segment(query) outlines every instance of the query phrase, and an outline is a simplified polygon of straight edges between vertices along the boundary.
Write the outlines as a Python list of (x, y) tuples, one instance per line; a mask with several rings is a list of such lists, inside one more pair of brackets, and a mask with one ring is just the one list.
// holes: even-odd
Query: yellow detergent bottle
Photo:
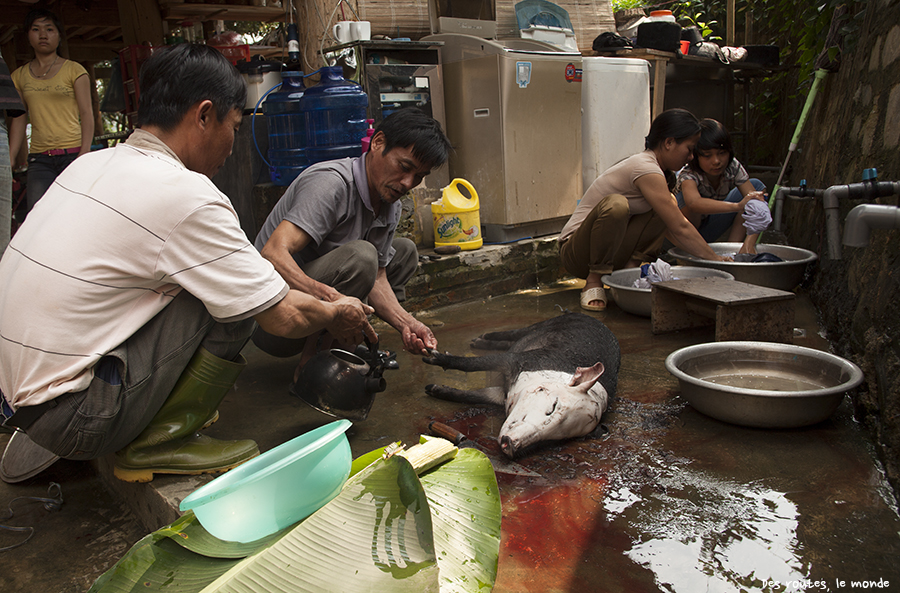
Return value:
[(471, 250), (479, 248), (483, 245), (483, 240), (480, 227), (479, 204), (477, 192), (469, 182), (461, 178), (455, 178), (442, 191), (442, 198), (431, 204), (434, 226), (435, 247), (457, 245), (463, 250)]

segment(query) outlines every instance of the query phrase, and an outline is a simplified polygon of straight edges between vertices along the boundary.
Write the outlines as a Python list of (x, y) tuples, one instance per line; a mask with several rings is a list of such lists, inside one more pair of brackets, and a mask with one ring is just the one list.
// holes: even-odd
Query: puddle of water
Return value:
[(773, 582), (786, 583), (803, 579), (805, 575), (802, 553), (797, 534), (799, 510), (783, 493), (758, 485), (745, 485), (721, 480), (684, 466), (660, 481), (663, 493), (635, 501), (626, 512), (620, 513), (631, 529), (640, 532), (641, 540), (624, 553), (635, 562), (653, 571), (659, 584), (674, 592), (753, 590), (782, 590), (765, 585)]

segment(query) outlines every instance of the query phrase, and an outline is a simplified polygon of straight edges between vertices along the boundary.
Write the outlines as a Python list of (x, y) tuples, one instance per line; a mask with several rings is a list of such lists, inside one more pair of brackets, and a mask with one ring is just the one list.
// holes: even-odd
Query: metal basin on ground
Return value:
[[(629, 268), (615, 271), (602, 277), (602, 282), (610, 288), (610, 293), (619, 308), (633, 314), (647, 317), (651, 317), (651, 288), (637, 288), (633, 286), (634, 282), (640, 278), (641, 272), (640, 268)], [(734, 278), (730, 273), (710, 268), (687, 266), (672, 266), (671, 271), (676, 279), (707, 277), (718, 277), (733, 280)]]
[[(782, 258), (783, 262), (728, 262), (705, 260), (691, 255), (679, 248), (671, 248), (668, 253), (676, 259), (679, 265), (697, 266), (721, 270), (732, 274), (735, 280), (776, 289), (789, 291), (794, 289), (802, 280), (808, 264), (816, 260), (818, 256), (814, 252), (796, 247), (771, 244), (758, 244), (757, 251), (761, 253), (767, 252)], [(709, 243), (713, 251), (719, 255), (735, 256), (742, 244), (735, 242)]]
[(806, 426), (825, 420), (834, 412), (847, 391), (859, 385), (863, 378), (862, 371), (852, 362), (826, 352), (788, 344), (742, 341), (700, 344), (676, 350), (666, 358), (665, 366), (679, 381), (682, 396), (698, 411), (723, 421), (746, 426), (766, 428), (788, 428)]

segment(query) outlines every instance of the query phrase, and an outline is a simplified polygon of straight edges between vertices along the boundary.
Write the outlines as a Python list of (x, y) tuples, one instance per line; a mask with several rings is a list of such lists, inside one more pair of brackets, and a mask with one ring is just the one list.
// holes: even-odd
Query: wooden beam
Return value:
[(170, 20), (201, 22), (211, 20), (245, 21), (258, 22), (269, 22), (284, 21), (284, 8), (223, 4), (214, 4), (171, 2), (164, 0), (160, 2), (163, 18)]
[(735, 46), (735, 22), (736, 0), (727, 0), (726, 33), (726, 46)]
[(745, 11), (744, 34), (744, 39), (742, 45), (749, 45), (755, 43), (754, 30), (752, 16), (753, 8), (753, 4), (752, 0), (748, 0)]
[(88, 42), (98, 38), (108, 41), (115, 39), (121, 39), (121, 29), (118, 27), (96, 27), (82, 36), (82, 42)]
[[(90, 26), (119, 25), (119, 10), (115, 0), (96, 0), (92, 2), (89, 10), (79, 7), (79, 2), (65, 1), (44, 6), (57, 14), (67, 29), (83, 26)], [(16, 25), (20, 30), (26, 16), (36, 5), (16, 0), (0, 0), (0, 24), (7, 24)], [(155, 0), (153, 4), (158, 12)]]
[(80, 62), (98, 62), (111, 60), (117, 57), (118, 51), (122, 46), (121, 42), (104, 46), (91, 47), (77, 46), (72, 46), (70, 59)]
[(141, 45), (149, 43), (154, 46), (162, 46), (164, 41), (162, 18), (157, 0), (117, 0), (122, 30), (123, 43), (125, 46), (132, 45)]

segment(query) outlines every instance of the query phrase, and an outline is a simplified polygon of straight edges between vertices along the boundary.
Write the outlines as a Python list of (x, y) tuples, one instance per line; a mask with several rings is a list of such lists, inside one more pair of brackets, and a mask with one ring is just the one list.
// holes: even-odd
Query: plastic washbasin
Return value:
[(209, 533), (222, 540), (246, 543), (257, 540), (295, 523), (315, 512), (338, 494), (349, 476), (352, 461), (349, 443), (345, 433), (352, 423), (342, 419), (305, 433), (272, 449), (211, 481), (193, 492), (180, 503), (180, 511), (193, 510), (201, 524)]

